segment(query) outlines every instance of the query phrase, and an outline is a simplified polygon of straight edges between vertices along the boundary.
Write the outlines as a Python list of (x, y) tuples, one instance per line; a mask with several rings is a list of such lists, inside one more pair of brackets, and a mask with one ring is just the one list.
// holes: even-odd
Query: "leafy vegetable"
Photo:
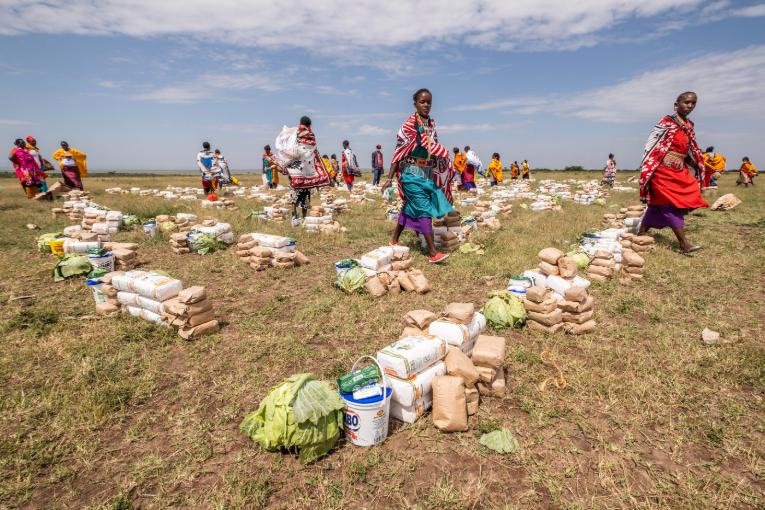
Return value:
[(503, 428), (483, 434), (480, 439), (480, 444), (498, 453), (506, 454), (516, 452), (519, 448), (519, 444), (509, 430)]
[(54, 281), (58, 282), (70, 277), (75, 276), (86, 275), (91, 272), (92, 266), (89, 260), (85, 256), (77, 254), (67, 254), (60, 257), (59, 258), (53, 272)]
[(127, 214), (123, 215), (123, 228), (131, 228), (135, 226), (140, 225), (140, 221), (138, 217), (136, 215), (130, 214)]
[(471, 242), (467, 242), (463, 244), (458, 248), (459, 252), (464, 254), (471, 253), (482, 255), (485, 253), (483, 245)]
[(192, 250), (193, 251), (203, 255), (209, 253), (225, 248), (226, 244), (222, 241), (212, 234), (198, 234), (189, 238), (189, 244)]
[(174, 232), (178, 231), (178, 227), (177, 224), (171, 221), (167, 221), (163, 223), (162, 222), (161, 229), (163, 232)]
[(359, 267), (355, 267), (339, 275), (336, 281), (335, 285), (348, 293), (352, 293), (364, 287), (366, 276), (365, 271)]
[(490, 298), (487, 302), (482, 311), (488, 322), (496, 328), (519, 327), (526, 321), (526, 312), (523, 303), (519, 297), (506, 291), (495, 291), (490, 294)]
[(301, 461), (306, 464), (320, 458), (331, 450), (339, 437), (343, 421), (343, 409), (345, 404), (336, 391), (331, 388), (328, 383), (316, 380), (312, 374), (304, 373), (292, 376), (273, 388), (261, 402), (256, 412), (246, 415), (239, 428), (263, 448), (270, 451), (276, 451), (283, 448), (297, 450)]
[(42, 235), (37, 238), (37, 247), (39, 252), (49, 254), (51, 253), (49, 242), (55, 239), (60, 238), (64, 235), (60, 232), (56, 232), (54, 233), (47, 233)]

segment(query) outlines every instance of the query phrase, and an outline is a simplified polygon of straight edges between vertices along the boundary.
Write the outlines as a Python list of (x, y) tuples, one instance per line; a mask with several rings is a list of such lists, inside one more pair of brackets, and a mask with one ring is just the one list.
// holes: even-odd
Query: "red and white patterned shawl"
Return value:
[[(430, 116), (426, 127), (417, 113), (413, 113), (404, 123), (397, 133), (397, 141), (391, 164), (399, 163), (412, 153), (417, 146), (421, 146), (425, 148), (430, 156), (434, 158), (433, 177), (434, 182), (443, 192), (449, 203), (453, 203), (451, 188), (455, 172), (449, 157), (449, 151), (438, 143), (438, 138), (435, 120)], [(417, 128), (419, 122), (427, 128), (421, 133)], [(399, 180), (399, 195), (405, 200), (401, 186)], [(399, 174), (399, 167), (395, 173)]]
[[(666, 115), (656, 125), (649, 136), (645, 146), (640, 168), (641, 172), (640, 179), (640, 198), (646, 202), (650, 200), (650, 184), (651, 178), (671, 146), (675, 136), (680, 129), (685, 130), (689, 141), (688, 155), (694, 162), (698, 168), (704, 168), (703, 157), (696, 140), (693, 122), (687, 119), (682, 127), (672, 115)], [(702, 175), (701, 171), (697, 173), (697, 178)]]
[(324, 166), (317, 148), (317, 144), (315, 135), (309, 126), (299, 125), (297, 133), (297, 140), (299, 144), (313, 150), (313, 159), (312, 164), (314, 172), (312, 176), (308, 177), (302, 177), (290, 176), (290, 185), (295, 189), (306, 189), (324, 186), (329, 183), (329, 176)]

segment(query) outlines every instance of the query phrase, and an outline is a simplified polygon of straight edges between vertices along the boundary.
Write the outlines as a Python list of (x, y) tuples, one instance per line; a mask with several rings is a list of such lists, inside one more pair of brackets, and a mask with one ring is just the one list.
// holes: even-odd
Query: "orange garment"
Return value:
[(461, 174), (466, 170), (467, 166), (467, 158), (465, 152), (460, 152), (454, 156), (453, 165), (456, 170)]

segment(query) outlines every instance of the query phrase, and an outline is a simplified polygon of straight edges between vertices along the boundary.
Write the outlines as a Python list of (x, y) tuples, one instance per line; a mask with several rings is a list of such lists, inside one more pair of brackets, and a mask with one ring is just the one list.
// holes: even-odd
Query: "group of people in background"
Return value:
[[(54, 169), (53, 165), (43, 157), (37, 141), (31, 134), (24, 139), (20, 138), (16, 139), (8, 157), (25, 194), (29, 199), (41, 196), (46, 196), (48, 189), (46, 180)], [(52, 158), (58, 162), (64, 183), (68, 188), (83, 190), (82, 177), (87, 176), (87, 154), (70, 146), (66, 141), (61, 141), (59, 149), (52, 154)]]

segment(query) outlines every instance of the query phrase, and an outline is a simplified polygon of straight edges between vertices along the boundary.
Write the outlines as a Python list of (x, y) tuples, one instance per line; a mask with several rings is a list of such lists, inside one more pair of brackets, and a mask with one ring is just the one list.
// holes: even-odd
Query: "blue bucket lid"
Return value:
[[(340, 392), (340, 396), (345, 400), (350, 403), (357, 404), (370, 404), (379, 403), (382, 399), (382, 395), (378, 395), (361, 399), (355, 399), (352, 393), (346, 393)], [(387, 386), (386, 391), (386, 398), (390, 397), (392, 393), (392, 388)]]
[(86, 280), (86, 285), (91, 286), (95, 286), (103, 284), (103, 282), (99, 279), (90, 279)]

